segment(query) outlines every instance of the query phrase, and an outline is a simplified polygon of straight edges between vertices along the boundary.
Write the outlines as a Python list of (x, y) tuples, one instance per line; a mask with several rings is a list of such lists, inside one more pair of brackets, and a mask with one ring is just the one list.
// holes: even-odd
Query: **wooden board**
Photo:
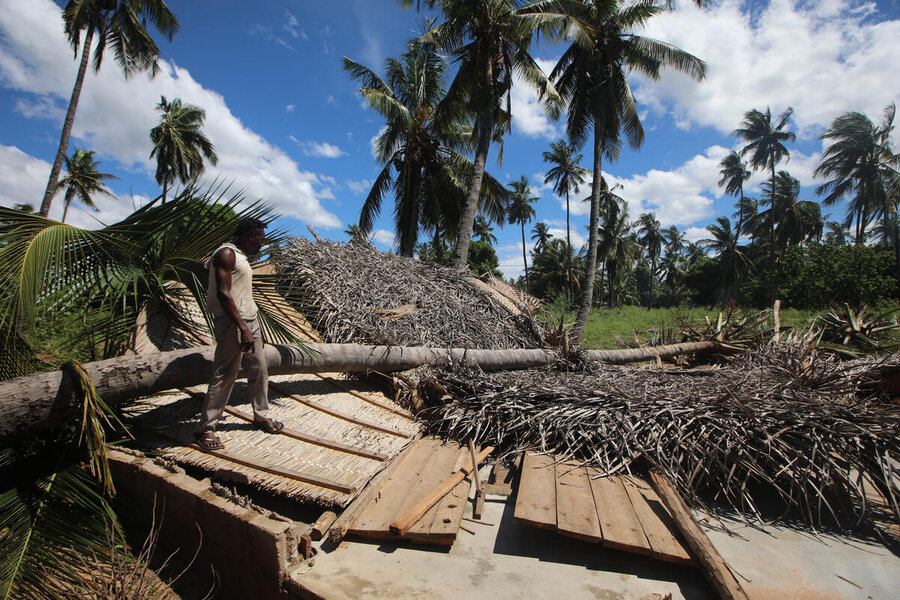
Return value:
[(560, 533), (590, 542), (600, 542), (603, 538), (587, 472), (584, 468), (571, 463), (556, 464), (557, 529)]
[(603, 537), (602, 543), (606, 547), (646, 555), (651, 555), (651, 548), (631, 501), (620, 477), (597, 477), (599, 471), (588, 469), (594, 501)]
[(425, 437), (404, 460), (383, 487), (378, 497), (369, 504), (349, 527), (348, 534), (367, 539), (387, 541), (403, 540), (438, 545), (451, 545), (455, 538), (465, 508), (470, 480), (465, 480), (434, 506), (404, 535), (398, 537), (389, 531), (390, 523), (405, 513), (451, 475), (463, 452), (467, 450), (456, 445), (443, 445), (440, 440)]
[(553, 457), (528, 453), (524, 458), (521, 474), (513, 522), (553, 530), (557, 529), (556, 486), (556, 479)]
[(630, 477), (621, 477), (622, 481), (641, 524), (643, 530), (650, 543), (651, 555), (655, 558), (668, 562), (692, 565), (696, 564), (690, 553), (681, 541), (676, 537), (677, 527), (654, 491), (646, 482)]

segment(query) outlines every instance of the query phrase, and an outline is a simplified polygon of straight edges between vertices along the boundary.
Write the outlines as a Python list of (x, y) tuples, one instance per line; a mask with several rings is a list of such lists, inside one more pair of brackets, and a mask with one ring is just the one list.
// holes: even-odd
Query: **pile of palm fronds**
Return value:
[(885, 399), (881, 384), (884, 371), (900, 369), (900, 356), (846, 362), (817, 350), (805, 340), (792, 339), (770, 344), (724, 368), (686, 371), (599, 367), (570, 374), (551, 369), (486, 375), (458, 368), (435, 372), (429, 386), (443, 395), (443, 402), (424, 411), (433, 431), (498, 447), (507, 455), (526, 450), (552, 452), (558, 459), (576, 459), (610, 474), (626, 469), (642, 455), (661, 466), (689, 497), (722, 500), (745, 514), (756, 514), (769, 498), (780, 497), (782, 506), (815, 523), (828, 514), (840, 521), (864, 517), (874, 489), (899, 516), (900, 406)]
[(281, 252), (276, 264), (286, 286), (280, 290), (291, 303), (307, 316), (320, 333), (330, 342), (491, 349), (540, 347), (541, 333), (538, 323), (526, 312), (512, 309), (478, 282), (450, 268), (382, 252), (365, 243), (313, 242), (298, 238), (291, 240)]

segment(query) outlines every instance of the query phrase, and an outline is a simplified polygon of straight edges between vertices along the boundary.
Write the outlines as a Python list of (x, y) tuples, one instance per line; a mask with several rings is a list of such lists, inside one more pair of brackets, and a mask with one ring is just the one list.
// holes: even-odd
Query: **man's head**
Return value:
[(259, 252), (265, 242), (265, 232), (266, 224), (259, 219), (251, 218), (244, 218), (239, 221), (234, 235), (236, 244), (246, 255), (252, 255)]

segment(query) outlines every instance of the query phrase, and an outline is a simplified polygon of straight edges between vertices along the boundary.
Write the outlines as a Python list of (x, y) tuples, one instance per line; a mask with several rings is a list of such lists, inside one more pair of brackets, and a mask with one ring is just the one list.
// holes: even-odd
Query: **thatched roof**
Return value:
[(285, 297), (305, 314), (327, 341), (337, 343), (493, 349), (516, 348), (535, 348), (542, 346), (542, 330), (528, 310), (527, 304), (502, 282), (484, 282), (450, 268), (382, 252), (364, 243), (341, 244), (333, 242), (315, 242), (295, 237), (288, 243), (276, 264), (283, 279)]

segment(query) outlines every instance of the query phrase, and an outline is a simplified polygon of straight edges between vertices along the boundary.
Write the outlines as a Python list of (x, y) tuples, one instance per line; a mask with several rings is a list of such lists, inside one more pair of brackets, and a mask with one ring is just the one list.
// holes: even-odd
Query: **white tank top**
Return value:
[(240, 315), (244, 320), (256, 318), (258, 310), (257, 306), (252, 296), (252, 269), (246, 256), (238, 247), (229, 243), (224, 243), (214, 251), (208, 263), (208, 284), (207, 309), (216, 316), (227, 316), (217, 297), (217, 289), (213, 259), (218, 252), (224, 248), (228, 248), (234, 251), (235, 257), (235, 265), (231, 272), (232, 283), (231, 294)]

